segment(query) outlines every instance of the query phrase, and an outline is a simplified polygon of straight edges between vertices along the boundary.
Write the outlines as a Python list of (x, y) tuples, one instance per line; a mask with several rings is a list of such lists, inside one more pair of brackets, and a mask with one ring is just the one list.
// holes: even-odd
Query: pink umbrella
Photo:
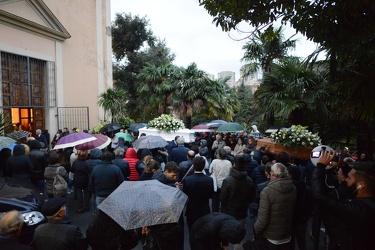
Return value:
[(196, 132), (211, 132), (215, 131), (210, 128), (205, 124), (200, 124), (198, 125), (197, 125), (193, 127), (192, 127), (191, 131), (192, 130)]
[(70, 147), (74, 147), (74, 146), (82, 144), (86, 142), (97, 140), (97, 138), (92, 135), (87, 133), (80, 132), (78, 133), (72, 133), (63, 137), (60, 138), (57, 142), (54, 148), (55, 149), (62, 149)]
[(111, 138), (108, 137), (108, 136), (101, 134), (91, 134), (98, 139), (91, 141), (81, 144), (74, 147), (78, 150), (90, 150), (95, 148), (102, 149), (108, 146), (111, 142)]

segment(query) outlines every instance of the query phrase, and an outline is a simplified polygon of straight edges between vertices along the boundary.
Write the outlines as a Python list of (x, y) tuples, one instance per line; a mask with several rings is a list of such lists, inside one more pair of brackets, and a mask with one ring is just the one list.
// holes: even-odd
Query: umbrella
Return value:
[(0, 136), (0, 149), (3, 148), (7, 148), (13, 145), (16, 141), (17, 140), (11, 139), (13, 138), (2, 136)]
[(119, 132), (115, 134), (116, 136), (116, 137), (120, 138), (120, 137), (124, 138), (125, 141), (132, 142), (133, 140), (133, 138), (131, 134), (122, 132)]
[(220, 125), (227, 123), (226, 121), (222, 120), (213, 120), (208, 123), (207, 124), (208, 127), (211, 128), (216, 128), (220, 127)]
[(107, 124), (100, 129), (101, 134), (102, 133), (106, 133), (115, 131), (121, 129), (120, 125), (112, 123), (108, 123), (110, 124)]
[(138, 130), (141, 128), (145, 127), (148, 125), (145, 123), (133, 123), (132, 125), (131, 123), (128, 129), (129, 130), (135, 132), (139, 132)]
[(8, 134), (7, 135), (7, 136), (15, 140), (18, 140), (29, 136), (30, 134), (30, 132), (25, 130), (19, 130), (17, 131), (12, 132)]
[(109, 216), (126, 230), (147, 226), (169, 223), (177, 223), (187, 200), (187, 196), (179, 189), (163, 184), (156, 180), (149, 180), (147, 181), (125, 181), (97, 207)]
[(211, 129), (206, 125), (208, 124), (200, 124), (198, 125), (197, 125), (191, 128), (191, 130), (195, 131), (196, 132), (211, 132), (215, 131)]
[(108, 136), (101, 134), (91, 134), (98, 139), (92, 141), (86, 142), (82, 144), (80, 144), (74, 147), (78, 150), (90, 150), (95, 148), (102, 149), (103, 149), (108, 146), (111, 142), (111, 138), (108, 137)]
[(54, 148), (55, 149), (61, 149), (65, 148), (72, 147), (82, 144), (86, 142), (97, 140), (97, 138), (92, 135), (87, 133), (80, 132), (78, 133), (72, 133), (63, 137), (60, 138), (57, 142)]
[(148, 136), (143, 136), (139, 138), (134, 142), (133, 143), (133, 147), (138, 149), (145, 148), (149, 149), (158, 148), (162, 148), (168, 145), (168, 142), (160, 136), (158, 135), (146, 135)]
[(240, 124), (234, 122), (230, 122), (228, 123), (222, 124), (219, 128), (218, 126), (217, 132), (236, 132), (241, 130), (245, 130), (244, 129)]

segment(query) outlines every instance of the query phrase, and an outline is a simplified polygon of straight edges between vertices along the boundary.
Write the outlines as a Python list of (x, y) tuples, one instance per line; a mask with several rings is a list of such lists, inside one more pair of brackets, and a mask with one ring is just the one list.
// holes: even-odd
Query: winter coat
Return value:
[(136, 164), (139, 160), (137, 157), (136, 150), (135, 152), (134, 148), (128, 148), (128, 149), (126, 152), (124, 160), (128, 162), (130, 171), (129, 180), (132, 181), (137, 181), (139, 178), (139, 174), (136, 168)]
[(28, 155), (25, 155), (25, 147), (19, 144), (14, 147), (13, 151), (13, 155), (11, 155), (8, 159), (6, 167), (6, 172), (10, 174), (10, 177), (13, 177), (12, 182), (19, 185), (23, 186), (30, 187), (32, 186), (31, 181), (31, 176), (33, 168), (32, 162), (31, 161)]
[(75, 161), (74, 161), (71, 168), (71, 172), (74, 173), (74, 186), (75, 188), (84, 189), (88, 187), (89, 179), (89, 169), (86, 163), (86, 161), (77, 160)]
[(130, 171), (128, 162), (124, 160), (119, 156), (115, 156), (115, 159), (112, 160), (112, 164), (116, 165), (117, 166), (121, 169), (121, 173), (122, 172), (125, 179), (126, 180), (128, 180), (129, 174), (130, 176)]
[(254, 225), (254, 233), (256, 237), (261, 236), (268, 239), (275, 240), (284, 240), (291, 236), (293, 223), (293, 217), (296, 200), (296, 189), (291, 180), (287, 178), (277, 178), (270, 181), (266, 187), (262, 191), (260, 195), (260, 201), (258, 213), (258, 217)]
[(257, 161), (254, 160), (250, 154), (247, 153), (243, 155), (246, 160), (246, 163), (245, 170), (247, 173), (250, 178), (252, 175), (253, 170), (258, 166), (258, 165)]
[(123, 174), (122, 173), (118, 166), (114, 165), (109, 162), (104, 161), (100, 164), (96, 165), (91, 174), (89, 182), (89, 191), (95, 193), (99, 197), (105, 198), (109, 196), (124, 180)]
[(207, 140), (203, 139), (201, 139), (201, 146), (199, 151), (199, 155), (202, 156), (207, 157), (205, 158), (209, 158), (208, 153), (209, 155), (209, 150), (207, 144)]
[(58, 174), (60, 174), (68, 183), (68, 173), (64, 167), (59, 163), (51, 165), (45, 168), (44, 175), (45, 181), (46, 179), (45, 187), (47, 195), (52, 196), (53, 194), (53, 181), (54, 177), (56, 174), (57, 168), (60, 167), (59, 170)]
[(243, 149), (246, 148), (246, 144), (239, 144), (237, 143), (234, 148), (233, 153), (234, 156), (238, 154), (243, 154)]
[(248, 177), (246, 171), (241, 171), (234, 167), (230, 171), (230, 175), (224, 179), (221, 189), (220, 195), (220, 199), (222, 207), (222, 212), (233, 216), (237, 219), (244, 219), (247, 217), (248, 209), (248, 205), (253, 198), (255, 186), (253, 182), (250, 177)]
[(33, 181), (39, 181), (44, 179), (44, 171), (48, 164), (47, 154), (39, 149), (31, 149), (29, 155), (29, 157), (31, 161), (33, 166), (32, 177), (31, 177)]
[(264, 182), (268, 180), (265, 174), (265, 165), (258, 165), (258, 167), (255, 167), (252, 173), (251, 177), (254, 182), (256, 185)]

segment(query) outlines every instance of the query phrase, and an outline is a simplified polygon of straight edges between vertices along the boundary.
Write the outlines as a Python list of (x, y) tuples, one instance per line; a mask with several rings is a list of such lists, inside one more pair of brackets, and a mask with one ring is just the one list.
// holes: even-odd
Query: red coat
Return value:
[(123, 160), (127, 161), (129, 165), (130, 173), (129, 180), (132, 181), (138, 181), (139, 175), (136, 168), (136, 163), (137, 163), (139, 159), (137, 157), (136, 150), (135, 152), (134, 148), (128, 148), (126, 151), (125, 159), (124, 157)]

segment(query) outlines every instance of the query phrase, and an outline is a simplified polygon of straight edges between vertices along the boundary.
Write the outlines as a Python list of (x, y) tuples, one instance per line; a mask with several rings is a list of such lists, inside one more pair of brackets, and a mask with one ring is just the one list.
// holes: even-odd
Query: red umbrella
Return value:
[(93, 141), (86, 142), (76, 146), (74, 147), (78, 150), (90, 150), (95, 148), (102, 149), (108, 146), (111, 142), (111, 138), (108, 137), (108, 136), (100, 134), (93, 134), (91, 135), (97, 138), (97, 139)]
[(192, 127), (191, 131), (192, 130), (196, 132), (211, 132), (215, 131), (211, 129), (206, 125), (208, 124), (201, 124), (197, 125), (193, 127)]

